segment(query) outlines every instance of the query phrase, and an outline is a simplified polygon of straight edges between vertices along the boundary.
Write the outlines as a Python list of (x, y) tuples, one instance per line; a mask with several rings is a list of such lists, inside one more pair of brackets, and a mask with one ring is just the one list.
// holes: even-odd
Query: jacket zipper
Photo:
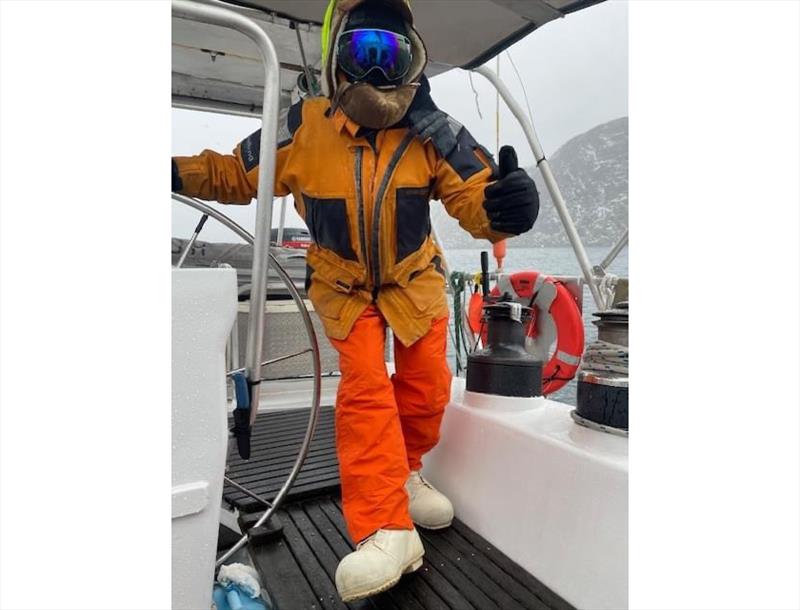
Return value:
[(394, 152), (384, 175), (377, 193), (373, 210), (372, 237), (372, 255), (371, 259), (373, 286), (373, 300), (377, 300), (377, 293), (381, 285), (380, 256), (379, 240), (380, 228), (381, 208), (389, 182), (401, 159), (414, 137), (414, 133), (408, 130), (398, 147)]
[(363, 263), (366, 269), (369, 269), (369, 262), (367, 256), (366, 231), (365, 211), (364, 209), (362, 176), (363, 156), (363, 147), (357, 147), (355, 153), (355, 183), (357, 202), (357, 208), (360, 246)]

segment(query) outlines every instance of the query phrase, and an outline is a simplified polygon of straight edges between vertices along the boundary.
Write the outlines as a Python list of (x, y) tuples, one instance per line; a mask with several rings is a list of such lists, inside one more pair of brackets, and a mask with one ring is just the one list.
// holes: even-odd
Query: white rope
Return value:
[(606, 307), (610, 306), (613, 301), (618, 280), (618, 276), (606, 273), (601, 279), (598, 286), (598, 290), (603, 297)]
[(581, 367), (582, 371), (587, 372), (606, 373), (610, 372), (627, 377), (628, 375), (629, 352), (628, 347), (603, 341), (598, 341), (587, 346), (583, 355)]

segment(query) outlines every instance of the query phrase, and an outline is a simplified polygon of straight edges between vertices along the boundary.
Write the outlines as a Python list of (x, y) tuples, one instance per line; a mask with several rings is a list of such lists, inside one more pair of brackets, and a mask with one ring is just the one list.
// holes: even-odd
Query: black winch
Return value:
[(595, 313), (594, 316), (599, 319), (591, 321), (598, 329), (598, 340), (628, 347), (629, 312), (629, 305), (628, 301), (618, 303), (613, 309)]
[(574, 413), (584, 421), (577, 422), (590, 427), (594, 424), (604, 431), (627, 434), (628, 428), (628, 378), (601, 375), (591, 372), (582, 371), (578, 373), (577, 407)]
[[(526, 330), (531, 319), (532, 309), (512, 301), (510, 296), (506, 295), (483, 306), (483, 323), (487, 330), (486, 344), (482, 349), (472, 352), (468, 357), (466, 387), (468, 391), (505, 396), (530, 397), (542, 395), (542, 373), (543, 363), (536, 357), (528, 353), (525, 347)], [(488, 299), (488, 257), (482, 252), (482, 268), (484, 292), (484, 298)]]
[(598, 327), (598, 341), (587, 347), (578, 376), (577, 407), (573, 413), (573, 418), (579, 424), (607, 432), (624, 435), (628, 434), (628, 302), (619, 303), (614, 309), (594, 314), (599, 319), (592, 322)]

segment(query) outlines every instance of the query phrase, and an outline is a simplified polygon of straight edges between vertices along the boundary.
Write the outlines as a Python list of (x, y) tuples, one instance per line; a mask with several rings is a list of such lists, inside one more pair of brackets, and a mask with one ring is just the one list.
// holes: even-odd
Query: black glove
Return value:
[(517, 235), (527, 232), (532, 228), (538, 215), (539, 205), (539, 196), (534, 182), (526, 172), (518, 167), (517, 154), (512, 146), (502, 146), (499, 152), (499, 179), (494, 183), (486, 187), (484, 192), (485, 200), (483, 204), (490, 221), (491, 228), (495, 231)]
[(172, 159), (172, 179), (171, 188), (172, 192), (179, 192), (183, 189), (183, 185), (182, 180), (179, 173), (177, 165), (174, 159)]

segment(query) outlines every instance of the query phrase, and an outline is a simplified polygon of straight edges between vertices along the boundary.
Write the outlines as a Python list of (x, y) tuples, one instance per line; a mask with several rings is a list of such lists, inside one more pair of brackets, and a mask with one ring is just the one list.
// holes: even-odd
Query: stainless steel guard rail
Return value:
[(515, 100), (506, 86), (496, 73), (484, 65), (472, 70), (485, 77), (493, 85), (521, 126), (530, 146), (545, 183), (580, 266), (585, 281), (589, 287), (592, 296), (599, 311), (606, 310), (607, 304), (599, 289), (598, 282), (594, 275), (592, 266), (575, 226), (551, 169), (543, 151), (533, 126), (526, 116), (522, 108)]
[(610, 266), (619, 254), (628, 244), (629, 231), (627, 228), (624, 233), (615, 244), (601, 263), (595, 267), (595, 273), (602, 276), (606, 273), (606, 269)]
[[(264, 95), (262, 107), (262, 125), (260, 147), (259, 176), (257, 188), (257, 205), (253, 263), (253, 282), (251, 292), (251, 304), (263, 304), (266, 299), (268, 256), (271, 230), (275, 172), (278, 116), (280, 101), (280, 65), (274, 46), (266, 33), (251, 20), (229, 9), (183, 0), (172, 0), (172, 11), (174, 16), (185, 19), (232, 29), (242, 33), (255, 43), (264, 63)], [(263, 341), (263, 313), (260, 307), (251, 307), (249, 319), (245, 357), (245, 365), (252, 403), (256, 407), (251, 409), (250, 426), (255, 422), (260, 396), (260, 385), (261, 373), (260, 358)]]
[[(237, 230), (239, 234), (253, 245), (253, 281), (251, 293), (245, 364), (251, 395), (251, 425), (255, 422), (260, 398), (261, 368), (264, 317), (263, 306), (266, 300), (267, 277), (272, 217), (280, 87), (279, 89), (280, 66), (275, 49), (267, 34), (251, 20), (231, 10), (184, 0), (172, 0), (172, 12), (175, 17), (236, 30), (251, 39), (259, 49), (265, 67), (264, 97), (262, 107), (262, 117), (255, 239), (248, 240)], [(314, 405), (311, 410), (307, 430), (300, 451), (287, 480), (274, 499), (272, 504), (255, 525), (260, 527), (276, 512), (298, 475), (309, 449), (318, 414), (320, 387), (320, 368), (316, 338), (312, 339), (317, 356), (315, 360)], [(216, 565), (221, 565), (248, 543), (249, 538), (246, 533), (237, 543), (217, 560)], [(210, 214), (231, 228), (235, 223), (220, 213)], [(311, 323), (307, 310), (303, 306), (300, 310), (307, 325)]]

